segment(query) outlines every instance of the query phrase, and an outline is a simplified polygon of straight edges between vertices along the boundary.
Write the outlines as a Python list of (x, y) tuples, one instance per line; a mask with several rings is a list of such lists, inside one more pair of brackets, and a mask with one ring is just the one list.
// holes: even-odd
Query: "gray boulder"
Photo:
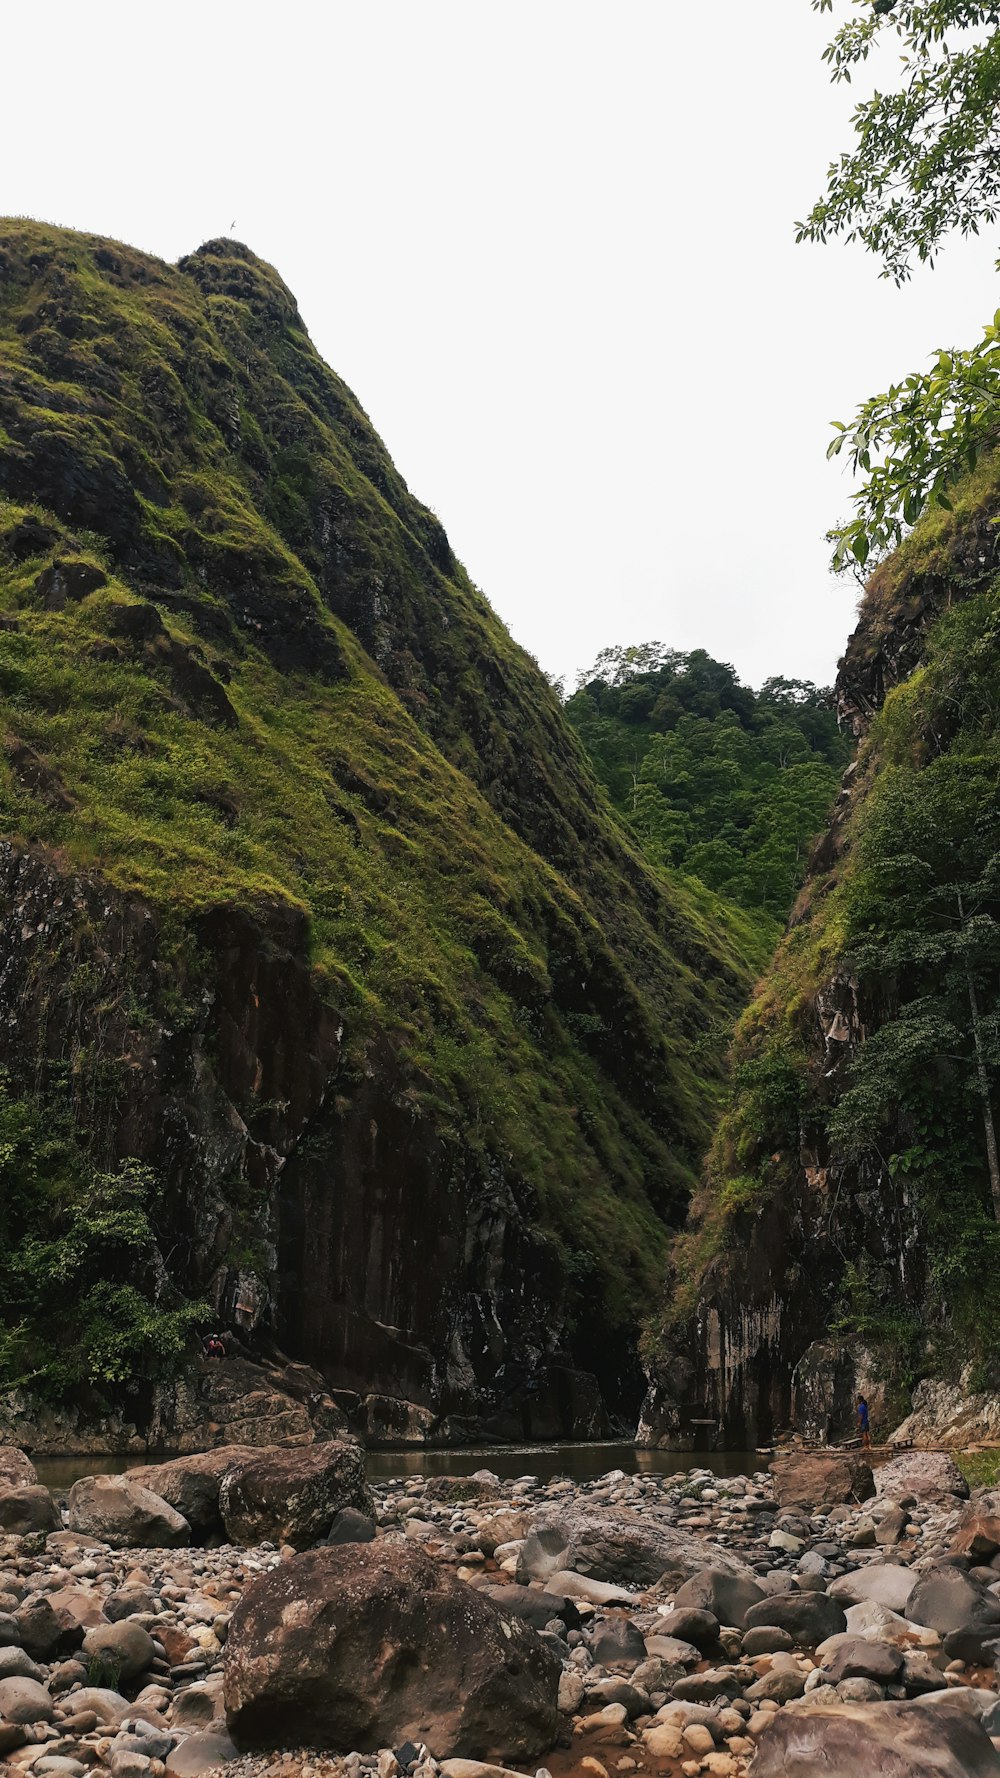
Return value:
[(943, 1563), (918, 1579), (907, 1601), (906, 1615), (911, 1621), (925, 1626), (946, 1637), (951, 1632), (968, 1629), (985, 1629), (993, 1625), (995, 1635), (1000, 1637), (1000, 1603), (990, 1597), (958, 1568)]
[(218, 1500), (227, 1535), (233, 1543), (254, 1544), (268, 1539), (302, 1550), (327, 1536), (337, 1512), (350, 1506), (374, 1520), (376, 1508), (365, 1478), (364, 1450), (355, 1441), (334, 1439), (299, 1449), (272, 1449), (259, 1453), (254, 1459), (227, 1472), (222, 1478)]
[(753, 1764), (753, 1778), (845, 1778), (975, 1778), (998, 1778), (1000, 1758), (978, 1720), (945, 1701), (940, 1704), (883, 1702), (814, 1707), (806, 1703), (778, 1713), (762, 1737)]
[(922, 1502), (954, 1507), (958, 1499), (968, 1499), (970, 1489), (953, 1459), (944, 1451), (913, 1450), (899, 1455), (875, 1471), (875, 1484), (878, 1496), (898, 1503), (910, 1495)]
[(364, 1513), (353, 1507), (348, 1506), (341, 1509), (335, 1514), (327, 1536), (327, 1542), (331, 1544), (347, 1543), (351, 1542), (364, 1543), (373, 1541), (376, 1534), (376, 1526), (374, 1520)]
[(24, 1536), (39, 1532), (46, 1533), (62, 1530), (62, 1521), (50, 1491), (42, 1486), (28, 1484), (16, 1487), (6, 1487), (0, 1479), (0, 1531), (8, 1535)]
[(190, 1528), (186, 1520), (164, 1499), (124, 1475), (100, 1475), (78, 1480), (70, 1490), (68, 1502), (68, 1523), (71, 1530), (93, 1537), (113, 1548), (140, 1547), (179, 1547), (190, 1543)]
[(18, 1446), (9, 1445), (0, 1445), (0, 1493), (13, 1489), (34, 1486), (38, 1481), (37, 1472), (27, 1456)]
[(708, 1566), (754, 1581), (753, 1572), (740, 1557), (689, 1532), (656, 1522), (640, 1511), (618, 1506), (600, 1514), (571, 1509), (560, 1513), (557, 1528), (550, 1508), (535, 1517), (534, 1526), (560, 1532), (575, 1557), (572, 1567), (587, 1576), (628, 1587), (646, 1588), (660, 1581), (674, 1589)]
[(129, 1479), (167, 1501), (190, 1525), (193, 1538), (199, 1541), (222, 1534), (224, 1529), (220, 1507), (220, 1489), (223, 1478), (243, 1464), (261, 1456), (261, 1448), (245, 1445), (222, 1445), (211, 1450), (129, 1470)]
[(546, 1582), (554, 1573), (575, 1568), (576, 1552), (563, 1527), (558, 1524), (540, 1525), (530, 1531), (524, 1541), (518, 1556), (516, 1578), (522, 1586), (534, 1581)]
[(911, 1569), (901, 1564), (873, 1563), (865, 1567), (853, 1570), (837, 1578), (828, 1587), (828, 1595), (845, 1606), (851, 1606), (867, 1601), (871, 1601), (903, 1615), (910, 1616), (906, 1608), (917, 1577)]
[(127, 1681), (133, 1679), (148, 1668), (156, 1655), (152, 1638), (139, 1624), (126, 1620), (95, 1627), (87, 1631), (83, 1643), (84, 1652), (87, 1656), (102, 1658), (117, 1668), (119, 1679)]
[[(659, 1644), (667, 1637), (686, 1644), (694, 1644), (697, 1649), (705, 1651), (716, 1647), (719, 1639), (720, 1620), (711, 1608), (695, 1605), (676, 1605), (671, 1611), (660, 1616), (652, 1636), (647, 1639), (647, 1649), (654, 1640)], [(658, 1646), (653, 1652), (663, 1654), (663, 1650)]]
[(764, 1592), (751, 1577), (733, 1574), (723, 1569), (707, 1568), (695, 1575), (678, 1589), (674, 1599), (675, 1609), (691, 1607), (709, 1612), (723, 1625), (740, 1628), (744, 1626), (747, 1612), (765, 1597)]
[(846, 1618), (843, 1610), (836, 1600), (827, 1595), (809, 1591), (805, 1593), (790, 1593), (768, 1597), (750, 1609), (746, 1615), (746, 1628), (751, 1629), (759, 1625), (774, 1626), (786, 1630), (796, 1645), (811, 1647), (846, 1629)]
[(841, 1641), (833, 1653), (823, 1661), (822, 1670), (825, 1683), (839, 1686), (843, 1681), (860, 1678), (873, 1681), (881, 1685), (894, 1683), (903, 1668), (903, 1654), (897, 1647), (861, 1638), (848, 1638)]
[(0, 1680), (0, 1717), (13, 1724), (22, 1725), (51, 1721), (54, 1714), (54, 1704), (48, 1690), (39, 1682), (29, 1677), (16, 1676)]

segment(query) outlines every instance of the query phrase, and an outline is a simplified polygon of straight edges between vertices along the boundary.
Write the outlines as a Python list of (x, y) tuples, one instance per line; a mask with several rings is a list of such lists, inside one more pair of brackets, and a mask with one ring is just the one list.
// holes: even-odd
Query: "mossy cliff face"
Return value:
[(1000, 464), (994, 459), (958, 491), (953, 510), (928, 517), (871, 579), (837, 679), (841, 719), (861, 743), (772, 967), (736, 1029), (733, 1096), (720, 1124), (688, 1228), (674, 1250), (671, 1301), (662, 1326), (649, 1340), (645, 1439), (684, 1446), (705, 1434), (737, 1444), (769, 1439), (793, 1421), (815, 1437), (837, 1436), (852, 1426), (854, 1391), (864, 1388), (884, 1427), (903, 1417), (913, 1386), (923, 1378), (961, 1379), (966, 1389), (997, 1389), (1000, 1232), (991, 1189), (987, 1130), (996, 1115), (1000, 1056)]
[[(321, 1369), (370, 1428), (447, 1436), (473, 1424), (511, 1433), (591, 1431), (635, 1407), (635, 1332), (658, 1292), (670, 1229), (680, 1222), (719, 1098), (719, 1034), (748, 987), (753, 940), (736, 913), (647, 868), (618, 827), (542, 674), (510, 638), (454, 558), (439, 522), (411, 497), (354, 397), (315, 354), (290, 294), (273, 271), (235, 242), (212, 242), (174, 268), (112, 243), (15, 221), (0, 229), (0, 813), (3, 831), (0, 1056), (8, 1101), (54, 1123), (78, 1156), (66, 1179), (137, 1160), (153, 1170), (147, 1297), (166, 1312), (196, 1298)], [(9, 1216), (0, 1232), (0, 1307), (9, 1330), (6, 1369), (44, 1378), (53, 1368), (44, 1328), (18, 1282), (34, 1222), (61, 1238), (75, 1185), (53, 1184), (33, 1137), (7, 1154)]]

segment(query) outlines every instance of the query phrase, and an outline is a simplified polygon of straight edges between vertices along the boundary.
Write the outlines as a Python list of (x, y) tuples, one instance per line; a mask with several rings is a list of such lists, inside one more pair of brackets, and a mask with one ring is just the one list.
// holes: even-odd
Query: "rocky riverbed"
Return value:
[(898, 1457), (872, 1474), (862, 1458), (790, 1453), (756, 1476), (720, 1478), (704, 1467), (670, 1478), (614, 1472), (591, 1482), (426, 1478), (366, 1484), (359, 1448), (338, 1439), (302, 1450), (222, 1449), (118, 1477), (84, 1481), (53, 1501), (18, 1451), (0, 1456), (0, 1739), (3, 1777), (196, 1778), (219, 1767), (230, 1778), (400, 1778), (486, 1778), (498, 1768), (595, 1778), (803, 1778), (821, 1769), (825, 1778), (1000, 1776), (1000, 1494), (969, 1491), (949, 1458), (927, 1452)]

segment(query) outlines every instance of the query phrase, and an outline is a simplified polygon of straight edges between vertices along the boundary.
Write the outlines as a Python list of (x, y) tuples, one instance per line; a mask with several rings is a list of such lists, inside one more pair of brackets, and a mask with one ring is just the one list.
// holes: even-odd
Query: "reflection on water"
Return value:
[[(763, 1462), (752, 1452), (722, 1452), (680, 1453), (637, 1449), (634, 1445), (607, 1443), (483, 1446), (461, 1449), (428, 1450), (420, 1448), (374, 1450), (367, 1453), (367, 1471), (372, 1480), (427, 1476), (464, 1476), (486, 1468), (506, 1479), (532, 1474), (544, 1481), (559, 1475), (578, 1481), (590, 1481), (616, 1468), (631, 1473), (673, 1475), (698, 1467), (710, 1468), (718, 1475), (752, 1474)], [(54, 1491), (65, 1491), (81, 1476), (121, 1472), (147, 1463), (163, 1460), (170, 1453), (151, 1453), (147, 1455), (34, 1458), (40, 1480)]]

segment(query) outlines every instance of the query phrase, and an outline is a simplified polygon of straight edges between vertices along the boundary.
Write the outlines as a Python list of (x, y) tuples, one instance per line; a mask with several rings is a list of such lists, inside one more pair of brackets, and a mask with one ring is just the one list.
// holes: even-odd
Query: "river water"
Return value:
[[(417, 1448), (369, 1450), (366, 1467), (371, 1480), (429, 1476), (465, 1476), (485, 1468), (506, 1479), (530, 1474), (544, 1481), (559, 1475), (586, 1482), (617, 1468), (629, 1473), (675, 1475), (696, 1467), (711, 1468), (717, 1475), (750, 1475), (763, 1466), (754, 1452), (674, 1452), (645, 1450), (625, 1443), (553, 1444), (545, 1445), (511, 1445), (432, 1450)], [(66, 1490), (80, 1477), (101, 1473), (120, 1473), (142, 1464), (164, 1460), (169, 1454), (33, 1458), (41, 1482), (53, 1490)]]

